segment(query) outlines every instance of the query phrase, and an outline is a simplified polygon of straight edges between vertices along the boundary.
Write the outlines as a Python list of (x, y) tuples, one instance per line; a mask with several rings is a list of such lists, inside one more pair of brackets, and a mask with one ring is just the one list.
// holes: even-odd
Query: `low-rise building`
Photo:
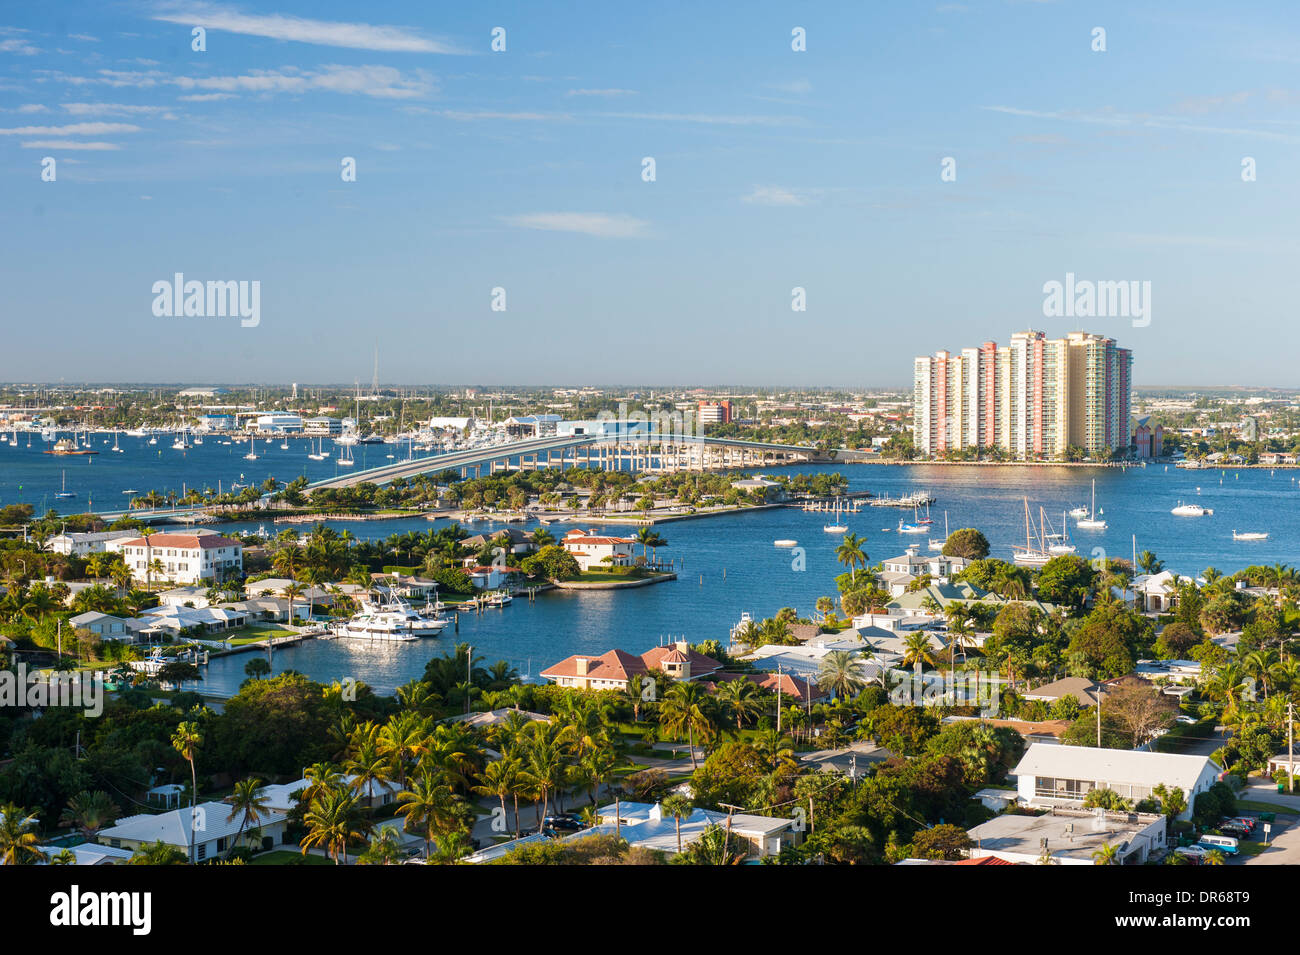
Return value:
[(1114, 864), (1143, 864), (1150, 856), (1166, 851), (1166, 818), (1161, 814), (1055, 808), (1042, 815), (1003, 814), (969, 830), (968, 835), (975, 845), (968, 851), (971, 859), (994, 857), (1013, 863), (1035, 863), (1049, 858), (1053, 865), (1096, 865), (1100, 854), (1114, 847)]
[(135, 639), (135, 634), (128, 627), (125, 619), (97, 612), (86, 612), (68, 619), (69, 624), (75, 628), (87, 630), (106, 641), (114, 640), (132, 643)]
[(46, 545), (50, 552), (74, 556), (84, 556), (94, 553), (112, 552), (116, 549), (110, 545), (138, 537), (138, 532), (131, 530), (98, 532), (65, 532), (50, 538)]
[[(192, 837), (193, 849), (192, 861), (197, 862), (220, 858), (238, 842), (251, 848), (270, 849), (289, 841), (286, 829), (287, 814), (272, 809), (257, 825), (255, 834), (250, 834), (246, 825), (240, 837), (241, 819), (237, 812), (232, 819), (232, 806), (223, 802), (203, 802), (192, 808), (186, 807), (159, 814), (141, 814), (120, 819), (114, 826), (100, 830), (98, 840), (111, 847), (133, 851), (160, 841), (189, 855)], [(254, 842), (253, 835), (260, 841)]]
[(575, 528), (567, 533), (561, 542), (564, 548), (574, 557), (582, 571), (589, 571), (592, 567), (627, 566), (633, 562), (634, 539), (596, 534), (595, 530), (585, 531)]
[(611, 650), (599, 656), (573, 655), (541, 671), (540, 676), (560, 686), (599, 690), (604, 689), (626, 690), (633, 680), (642, 677), (651, 669), (659, 670), (673, 679), (686, 681), (712, 677), (723, 669), (721, 663), (696, 651), (683, 640), (665, 647), (657, 647), (640, 656), (620, 650)]
[[(216, 534), (166, 533), (130, 539), (122, 543), (123, 558), (137, 580), (160, 579), (185, 584), (194, 584), (203, 581), (218, 581), (243, 574), (242, 542)], [(155, 560), (162, 566), (160, 572), (151, 569)]]
[(1017, 777), (1017, 788), (1020, 800), (1030, 806), (1079, 808), (1087, 794), (1094, 789), (1107, 789), (1134, 803), (1150, 797), (1157, 786), (1182, 789), (1188, 806), (1178, 818), (1190, 819), (1196, 796), (1208, 790), (1218, 779), (1223, 769), (1207, 756), (1187, 755), (1091, 747), (1036, 744), (1029, 746), (1011, 774)]

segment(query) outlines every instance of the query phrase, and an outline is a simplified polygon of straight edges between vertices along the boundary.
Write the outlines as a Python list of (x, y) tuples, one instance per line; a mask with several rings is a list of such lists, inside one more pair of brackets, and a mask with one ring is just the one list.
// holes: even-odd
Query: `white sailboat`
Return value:
[(1091, 505), (1088, 517), (1079, 518), (1076, 522), (1076, 527), (1081, 529), (1090, 530), (1106, 530), (1108, 525), (1106, 521), (1099, 519), (1100, 512), (1096, 511), (1095, 496), (1095, 477), (1092, 481), (1091, 498)]
[(843, 524), (840, 518), (841, 503), (837, 500), (835, 510), (835, 520), (830, 524), (824, 525), (823, 530), (827, 533), (841, 534), (846, 533), (848, 529), (847, 525)]
[(351, 444), (344, 444), (342, 453), (338, 459), (336, 459), (336, 464), (340, 466), (347, 467), (354, 466), (355, 462), (351, 450)]
[(936, 551), (942, 551), (946, 543), (949, 536), (948, 521), (948, 516), (945, 509), (944, 516), (945, 535), (943, 539), (937, 539), (931, 538), (929, 541), (929, 549)]
[(1024, 511), (1026, 542), (1024, 546), (1013, 545), (1013, 562), (1019, 566), (1042, 567), (1051, 560), (1053, 556), (1047, 549), (1043, 541), (1041, 528), (1034, 525), (1028, 509), (1027, 498), (1024, 498)]
[(119, 446), (119, 434), (115, 429), (114, 434), (114, 443), (111, 451), (115, 453), (124, 453), (124, 449)]
[(54, 495), (57, 498), (64, 499), (76, 497), (76, 493), (67, 491), (66, 484), (66, 470), (62, 472), (62, 490)]
[(1063, 532), (1059, 534), (1055, 533), (1053, 528), (1047, 522), (1040, 509), (1040, 519), (1043, 531), (1043, 539), (1047, 546), (1048, 551), (1054, 555), (1077, 553), (1077, 547), (1069, 541), (1068, 532), (1068, 525), (1065, 514), (1063, 514)]

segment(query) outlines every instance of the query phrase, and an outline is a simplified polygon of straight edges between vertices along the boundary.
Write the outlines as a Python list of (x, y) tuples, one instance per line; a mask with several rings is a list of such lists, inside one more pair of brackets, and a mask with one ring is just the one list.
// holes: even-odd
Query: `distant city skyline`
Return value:
[[(387, 386), (556, 384), (909, 389), (912, 359), (943, 342), (973, 342), (1032, 327), (1055, 339), (1084, 328), (1132, 347), (1136, 387), (1291, 386), (1300, 333), (1290, 316), (1300, 190), (1296, 15), (1287, 3), (1261, 3), (1247, 21), (1218, 4), (1163, 1), (1145, 5), (990, 2), (802, 7), (759, 0), (736, 13), (670, 1), (645, 11), (597, 3), (439, 7), (405, 1), (363, 8), (336, 0), (233, 3), (145, 0), (127, 5), (22, 4), (0, 13), (0, 247), (4, 263), (0, 380), (185, 384), (370, 382), (375, 344)], [(1072, 291), (1080, 283), (1133, 289), (1134, 303), (1053, 296), (1052, 282)], [(214, 283), (241, 283), (248, 309), (240, 311)]]

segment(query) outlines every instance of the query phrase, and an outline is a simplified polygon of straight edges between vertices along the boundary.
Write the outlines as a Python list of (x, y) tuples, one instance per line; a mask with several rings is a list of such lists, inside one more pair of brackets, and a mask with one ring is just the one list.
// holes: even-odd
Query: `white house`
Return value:
[[(193, 812), (194, 846), (193, 861), (200, 862), (221, 857), (232, 847), (239, 834), (242, 819), (238, 813), (230, 820), (232, 806), (223, 802), (203, 802), (194, 808), (186, 807), (155, 815), (143, 814), (123, 818), (114, 826), (101, 830), (98, 835), (99, 840), (108, 846), (131, 851), (161, 841), (185, 853), (189, 852)], [(269, 849), (288, 842), (285, 813), (272, 810), (257, 824), (259, 842), (254, 842), (246, 826), (242, 839), (243, 844), (258, 848)]]
[(89, 533), (62, 533), (49, 539), (47, 546), (51, 552), (75, 556), (85, 556), (92, 553), (110, 552), (114, 543), (137, 537), (138, 533), (132, 530), (121, 530)]
[[(677, 853), (679, 823), (672, 815), (664, 813), (660, 804), (623, 803), (616, 809), (619, 822), (615, 823), (616, 807), (612, 804), (599, 810), (602, 822), (592, 828), (565, 837), (565, 841), (573, 841), (597, 834), (618, 834), (631, 845), (673, 855)], [(800, 840), (794, 819), (743, 814), (733, 814), (730, 819), (731, 833), (749, 843), (748, 858), (764, 858), (778, 854), (783, 846), (797, 845)], [(728, 827), (728, 813), (693, 808), (689, 816), (680, 819), (680, 839), (683, 850), (699, 839), (710, 826)]]
[(152, 574), (155, 579), (159, 578), (184, 584), (195, 584), (201, 581), (215, 581), (242, 574), (243, 560), (243, 545), (238, 541), (216, 534), (169, 533), (152, 535), (148, 538), (138, 537), (124, 542), (122, 546), (123, 558), (137, 580), (145, 580), (151, 575), (149, 568), (153, 561), (159, 561), (163, 567), (161, 573)]
[(1150, 797), (1155, 787), (1180, 788), (1186, 797), (1187, 809), (1178, 817), (1189, 820), (1196, 796), (1208, 790), (1218, 779), (1223, 770), (1207, 756), (1200, 756), (1076, 746), (1063, 746), (1035, 743), (1030, 745), (1012, 772), (1017, 778), (1018, 797), (1023, 803), (1038, 807), (1078, 807), (1091, 789), (1108, 789), (1135, 803)]
[(635, 540), (631, 538), (598, 535), (594, 530), (586, 531), (575, 528), (567, 533), (561, 542), (564, 548), (574, 557), (582, 571), (587, 571), (593, 567), (624, 566), (632, 563)]
[[(1057, 865), (1097, 865), (1094, 853), (1107, 847), (1114, 847), (1116, 864), (1143, 864), (1151, 854), (1165, 850), (1167, 824), (1164, 816), (1156, 813), (1108, 812), (1102, 809), (1087, 811), (1055, 808), (1046, 815), (1036, 816), (1003, 814), (969, 830), (967, 834), (974, 843), (968, 854), (971, 860), (992, 857), (1011, 863), (1035, 864), (1046, 855)], [(1076, 747), (1053, 747), (1060, 749), (1072, 749)]]
[(1146, 574), (1135, 576), (1131, 582), (1130, 587), (1136, 610), (1153, 613), (1168, 613), (1172, 608), (1178, 594), (1179, 578), (1170, 571), (1163, 571), (1157, 574)]
[(136, 635), (128, 628), (126, 620), (110, 615), (91, 611), (75, 616), (68, 621), (74, 628), (87, 630), (104, 640), (134, 641)]

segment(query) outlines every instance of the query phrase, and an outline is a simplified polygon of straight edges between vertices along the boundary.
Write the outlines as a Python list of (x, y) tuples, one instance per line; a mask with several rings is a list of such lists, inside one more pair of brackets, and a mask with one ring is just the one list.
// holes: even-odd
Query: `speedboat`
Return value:
[(797, 540), (789, 539), (779, 539), (774, 541), (774, 546), (781, 548), (791, 548), (797, 546)]
[(1171, 510), (1171, 514), (1178, 516), (1205, 516), (1213, 514), (1213, 510), (1197, 504), (1180, 503)]

